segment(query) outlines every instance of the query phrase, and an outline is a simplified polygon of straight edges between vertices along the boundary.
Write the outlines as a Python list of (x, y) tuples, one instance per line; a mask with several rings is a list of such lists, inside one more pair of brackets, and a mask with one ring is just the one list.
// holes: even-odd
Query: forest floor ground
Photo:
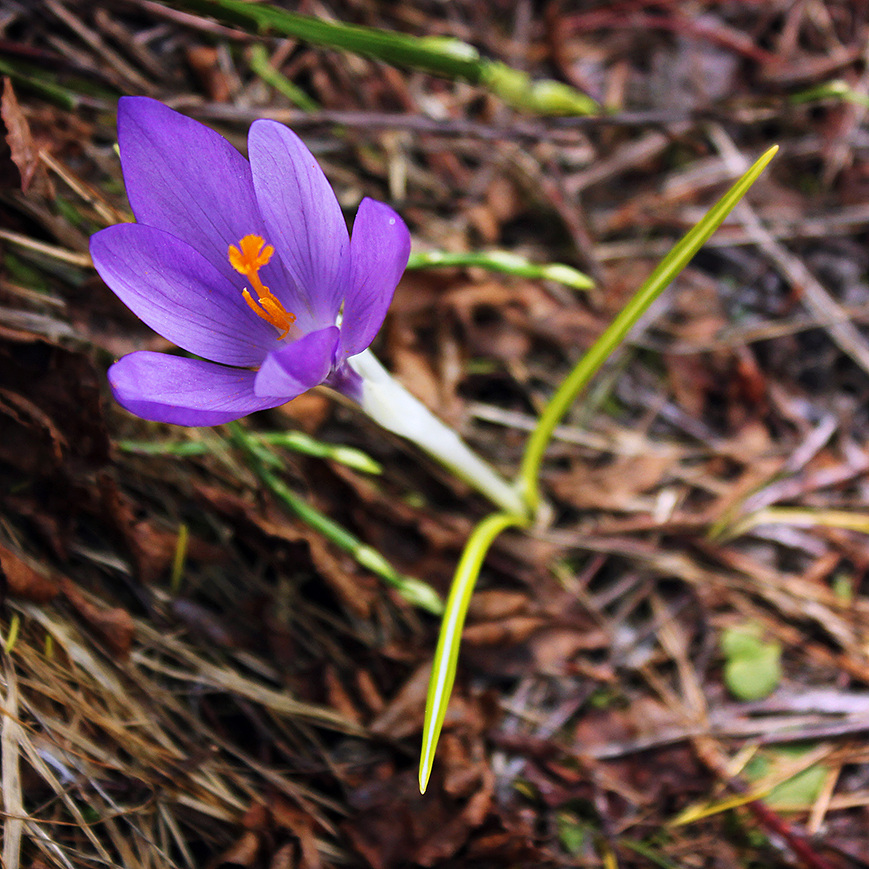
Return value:
[[(482, 87), (236, 26), (177, 4), (135, 0), (7, 0), (0, 7), (0, 67), (7, 146), (0, 163), (0, 502), (3, 862), (21, 867), (524, 867), (869, 867), (869, 244), (869, 18), (866, 3), (837, 0), (563, 2), (303, 0), (299, 12), (421, 36), (452, 36), (521, 71), (574, 85), (606, 107), (599, 117), (557, 118), (518, 112)], [(781, 152), (726, 223), (651, 310), (568, 415), (548, 453), (541, 478), (552, 521), (495, 542), (470, 609), (454, 692), (428, 793), (418, 794), (417, 767), (427, 681), (439, 625), (303, 521), (267, 486), (228, 428), (184, 429), (140, 421), (113, 403), (105, 372), (113, 360), (136, 349), (172, 350), (116, 300), (90, 266), (88, 236), (130, 217), (116, 149), (116, 101), (124, 94), (147, 94), (217, 129), (242, 150), (250, 122), (266, 115), (290, 124), (314, 150), (350, 219), (363, 195), (391, 203), (410, 225), (415, 250), (510, 251), (537, 263), (566, 263), (593, 277), (590, 291), (474, 267), (407, 271), (373, 349), (397, 378), (507, 476), (516, 472), (528, 432), (548, 398), (670, 247), (763, 150), (778, 143)], [(382, 468), (376, 475), (263, 440), (280, 481), (400, 570), (445, 594), (466, 538), (487, 507), (475, 493), (331, 394), (320, 390), (242, 422), (254, 436), (290, 431), (364, 451)], [(306, 108), (290, 102), (286, 81), (303, 91)]]

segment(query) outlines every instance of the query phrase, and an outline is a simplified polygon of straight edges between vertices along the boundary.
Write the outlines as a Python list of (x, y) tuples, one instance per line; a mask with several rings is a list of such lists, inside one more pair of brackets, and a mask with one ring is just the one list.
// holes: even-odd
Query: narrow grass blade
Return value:
[(675, 245), (605, 331), (580, 360), (553, 396), (528, 440), (520, 471), (520, 489), (531, 513), (536, 513), (540, 502), (539, 487), (539, 474), (544, 454), (554, 430), (580, 393), (652, 303), (681, 271), (729, 214), (766, 167), (779, 148), (775, 146), (765, 152), (690, 231)]
[[(683, 268), (735, 206), (776, 153), (778, 147), (772, 147), (751, 167), (707, 214), (670, 252), (569, 375), (550, 401), (528, 441), (518, 481), (530, 515), (535, 515), (539, 508), (539, 473), (544, 453), (555, 429), (577, 396), (653, 301)], [(487, 551), (498, 535), (508, 527), (528, 525), (528, 520), (515, 513), (497, 513), (489, 516), (477, 526), (468, 541), (456, 571), (444, 614), (430, 681), (425, 715), (419, 775), (420, 789), (424, 793), (430, 776), (436, 748), (454, 681), (462, 629), (473, 590)]]
[(590, 277), (568, 265), (557, 263), (538, 264), (512, 252), (496, 250), (485, 252), (458, 252), (432, 251), (412, 252), (408, 264), (407, 269), (417, 269), (437, 267), (475, 267), (497, 272), (534, 279), (552, 280), (577, 290), (591, 289), (594, 285)]
[(431, 772), (437, 745), (455, 679), (461, 635), (471, 597), (485, 556), (494, 539), (507, 528), (526, 525), (527, 521), (523, 517), (502, 513), (490, 515), (477, 525), (468, 540), (454, 577), (444, 612), (428, 690), (423, 732), (419, 777), (420, 792), (425, 792)]
[(438, 615), (443, 612), (443, 603), (437, 592), (424, 581), (397, 572), (377, 550), (362, 541), (345, 528), (319, 511), (294, 492), (267, 465), (262, 454), (269, 449), (237, 423), (229, 423), (228, 427), (232, 441), (247, 453), (251, 468), (263, 482), (292, 512), (338, 547), (349, 553), (358, 563), (392, 586), (410, 603)]
[(183, 523), (179, 527), (178, 538), (172, 564), (170, 587), (173, 595), (178, 595), (183, 577), (187, 554), (189, 539), (189, 529), (187, 525)]
[(267, 52), (262, 45), (252, 45), (249, 61), (251, 69), (268, 85), (274, 88), (290, 100), (294, 105), (303, 110), (309, 112), (319, 110), (319, 105), (300, 88), (270, 64)]
[(791, 95), (788, 100), (792, 105), (829, 100), (835, 100), (854, 103), (864, 108), (869, 108), (869, 97), (850, 87), (847, 82), (841, 79), (836, 79)]
[(334, 461), (361, 472), (376, 475), (382, 474), (384, 468), (366, 453), (354, 447), (320, 441), (300, 431), (289, 431), (285, 432), (271, 432), (257, 433), (253, 436), (266, 444), (286, 448), (302, 454)]
[(525, 73), (499, 62), (482, 58), (474, 47), (455, 38), (438, 36), (420, 37), (374, 28), (328, 21), (292, 12), (264, 3), (251, 3), (244, 0), (179, 0), (175, 5), (262, 34), (278, 34), (296, 37), (318, 45), (341, 49), (375, 58), (396, 66), (420, 70), (444, 77), (464, 80), (485, 86), (515, 108), (539, 114), (556, 115), (578, 115), (597, 114), (601, 109), (594, 100), (562, 82), (547, 79), (534, 81)]
[(741, 518), (729, 525), (715, 530), (715, 534), (709, 534), (714, 539), (725, 541), (735, 539), (763, 525), (786, 525), (805, 528), (823, 527), (853, 531), (864, 534), (869, 534), (869, 514), (848, 511), (790, 507), (768, 507)]
[(19, 67), (7, 60), (0, 59), (0, 74), (10, 77), (15, 84), (23, 88), (44, 97), (65, 109), (72, 111), (79, 109), (84, 101), (81, 96), (73, 91), (40, 77), (35, 68), (29, 67), (25, 69), (23, 65)]
[[(288, 449), (302, 454), (334, 461), (361, 472), (376, 475), (382, 474), (383, 467), (363, 451), (353, 447), (337, 444), (325, 443), (298, 431), (282, 432), (249, 432), (247, 437), (259, 443)], [(118, 448), (126, 452), (150, 455), (178, 456), (182, 457), (208, 454), (215, 449), (208, 441), (158, 440), (153, 441), (121, 440), (117, 442)], [(274, 467), (281, 467), (281, 460), (273, 455), (262, 454), (261, 460)]]

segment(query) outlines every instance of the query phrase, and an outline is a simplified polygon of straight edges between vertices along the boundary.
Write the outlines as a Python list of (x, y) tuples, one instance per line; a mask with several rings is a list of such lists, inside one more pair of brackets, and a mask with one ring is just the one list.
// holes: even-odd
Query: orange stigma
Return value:
[(280, 302), (262, 282), (257, 272), (268, 263), (274, 252), (273, 246), (266, 244), (264, 239), (252, 234), (242, 237), (238, 246), (230, 245), (228, 251), (229, 262), (234, 269), (247, 277), (258, 297), (256, 302), (247, 288), (242, 291), (245, 301), (257, 315), (268, 322), (282, 333), (279, 340), (286, 336), (296, 319), (295, 315), (287, 311)]

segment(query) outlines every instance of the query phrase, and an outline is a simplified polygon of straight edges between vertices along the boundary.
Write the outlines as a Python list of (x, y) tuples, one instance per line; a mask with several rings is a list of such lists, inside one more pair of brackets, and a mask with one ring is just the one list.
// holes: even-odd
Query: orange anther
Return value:
[(249, 278), (257, 292), (264, 295), (263, 287), (257, 271), (269, 262), (274, 252), (273, 246), (267, 245), (264, 239), (256, 235), (250, 234), (241, 239), (238, 247), (230, 245), (228, 253), (230, 263), (235, 270)]
[(255, 301), (248, 289), (243, 289), (243, 295), (250, 308), (259, 316), (281, 331), (280, 340), (286, 336), (296, 319), (294, 315), (286, 310), (281, 303), (262, 282), (258, 273), (260, 268), (268, 263), (274, 252), (274, 247), (266, 244), (264, 239), (252, 234), (241, 238), (238, 247), (230, 245), (228, 253), (230, 263), (234, 269), (248, 278), (259, 299)]
[(242, 274), (250, 274), (251, 271), (255, 272), (268, 263), (274, 252), (273, 246), (267, 245), (264, 239), (256, 235), (250, 234), (241, 239), (238, 247), (231, 245), (229, 249), (229, 257), (231, 265)]

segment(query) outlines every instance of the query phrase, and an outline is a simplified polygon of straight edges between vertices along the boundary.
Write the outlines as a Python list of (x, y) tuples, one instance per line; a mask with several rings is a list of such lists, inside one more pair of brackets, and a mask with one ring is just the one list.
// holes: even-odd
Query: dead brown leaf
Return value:
[(370, 729), (372, 733), (397, 739), (408, 736), (418, 731), (421, 727), (432, 664), (427, 663), (418, 667), (397, 694), (371, 724)]
[(667, 368), (669, 388), (677, 405), (695, 417), (701, 418), (705, 410), (708, 397), (716, 386), (716, 380), (701, 354), (665, 354), (663, 358)]
[(4, 77), (2, 99), (0, 99), (0, 113), (7, 129), (6, 140), (11, 150), (11, 158), (20, 172), (22, 190), (26, 195), (29, 191), (38, 196), (54, 198), (54, 190), (46, 170), (39, 157), (39, 149), (32, 136), (29, 124), (20, 107), (9, 77)]
[(277, 796), (269, 803), (275, 825), (280, 829), (288, 831), (298, 840), (301, 859), (299, 866), (303, 869), (320, 869), (322, 862), (315, 837), (314, 820), (309, 812), (304, 811), (292, 805), (284, 798)]
[(362, 720), (359, 710), (341, 681), (337, 669), (331, 665), (327, 665), (325, 672), (325, 686), (330, 706), (343, 714), (354, 723), (361, 724)]
[(409, 347), (394, 341), (391, 347), (392, 364), (395, 374), (406, 388), (429, 408), (436, 410), (442, 405), (442, 395), (438, 378), (428, 362), (428, 355), (416, 351)]
[[(475, 353), (483, 356), (512, 361), (520, 360), (526, 357), (531, 346), (528, 326), (529, 304), (537, 294), (531, 284), (518, 284), (488, 280), (462, 285), (450, 290), (443, 302), (454, 310), (467, 334), (467, 339)], [(515, 317), (511, 316), (514, 311), (520, 315)]]
[(210, 869), (226, 866), (253, 867), (260, 850), (260, 838), (254, 833), (246, 830), (237, 840), (218, 857), (209, 864)]
[(132, 617), (125, 609), (118, 607), (98, 607), (85, 597), (72, 581), (64, 577), (60, 582), (65, 597), (79, 615), (101, 638), (112, 653), (120, 658), (126, 658), (129, 653), (134, 634), (134, 627)]
[(472, 597), (468, 611), (468, 617), (471, 623), (494, 620), (498, 620), (527, 611), (530, 602), (528, 595), (522, 592), (509, 591), (501, 589), (483, 589), (476, 592)]
[(311, 560), (321, 576), (349, 610), (362, 619), (369, 618), (376, 599), (375, 584), (371, 578), (357, 572), (355, 566), (349, 557), (338, 553), (316, 532), (305, 525), (289, 519), (275, 505), (266, 516), (250, 499), (213, 487), (198, 485), (197, 490), (204, 501), (223, 515), (257, 528), (260, 533), (295, 544), (304, 543), (309, 551)]
[(65, 478), (73, 476), (80, 470), (93, 471), (105, 465), (109, 454), (109, 441), (103, 416), (99, 380), (93, 364), (83, 353), (70, 351), (41, 340), (0, 341), (0, 460), (21, 473), (38, 478), (53, 476), (59, 469)]
[(473, 645), (501, 645), (522, 642), (545, 624), (547, 620), (541, 616), (527, 615), (516, 615), (508, 618), (474, 624), (465, 628), (462, 635), (464, 642)]
[(286, 417), (308, 434), (314, 435), (324, 423), (331, 413), (334, 405), (333, 399), (321, 392), (313, 390), (301, 395), (284, 405), (276, 409), (275, 413)]
[(212, 46), (196, 45), (188, 47), (185, 53), (187, 61), (207, 92), (211, 100), (218, 102), (225, 102), (231, 94), (230, 81), (219, 64), (219, 51)]
[(628, 512), (637, 509), (647, 509), (648, 505), (639, 506), (635, 502), (638, 497), (660, 485), (678, 459), (664, 451), (633, 456), (618, 456), (605, 465), (595, 466), (577, 457), (571, 462), (572, 468), (568, 471), (551, 474), (550, 483), (557, 497), (579, 509), (592, 509)]
[(56, 581), (39, 573), (27, 564), (13, 552), (0, 544), (0, 571), (5, 579), (7, 594), (37, 603), (44, 603), (54, 598), (60, 592), (60, 587)]
[[(472, 792), (465, 801), (449, 796), (445, 789), (432, 787), (425, 796), (419, 794), (415, 770), (396, 773), (389, 769), (381, 780), (367, 782), (349, 795), (350, 802), (358, 811), (341, 825), (355, 848), (373, 869), (390, 869), (405, 865), (432, 866), (456, 854), (468, 841), (471, 835), (484, 821), (491, 807), (493, 783), (488, 770), (482, 771), (485, 764), (474, 762), (472, 774), (465, 783)], [(454, 761), (466, 766), (469, 760), (468, 753), (449, 752), (454, 756)]]
[(296, 864), (295, 855), (296, 849), (292, 843), (287, 843), (276, 850), (269, 863), (269, 869), (295, 869)]
[(114, 478), (104, 474), (99, 479), (100, 494), (108, 514), (123, 537), (134, 559), (140, 580), (144, 585), (149, 585), (165, 572), (171, 563), (177, 546), (177, 534), (157, 527), (153, 521), (138, 516), (136, 508), (131, 500), (120, 488)]

